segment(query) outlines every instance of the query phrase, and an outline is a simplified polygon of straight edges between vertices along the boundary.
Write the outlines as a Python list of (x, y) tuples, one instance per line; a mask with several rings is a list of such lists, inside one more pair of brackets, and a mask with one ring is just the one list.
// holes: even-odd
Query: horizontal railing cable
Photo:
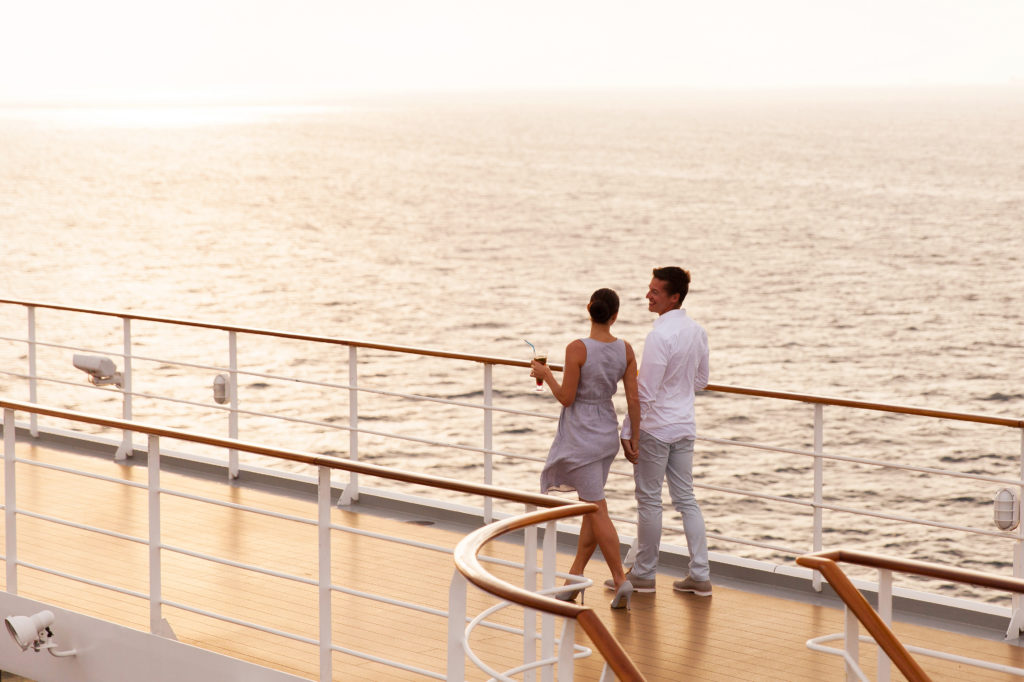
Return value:
[[(954, 470), (895, 463), (890, 460), (881, 460), (832, 454), (824, 452), (820, 453), (805, 450), (782, 448), (726, 439), (698, 438), (698, 440), (720, 444), (725, 444), (752, 449), (796, 455), (811, 458), (819, 457), (824, 460), (860, 464), (884, 468), (947, 476), (953, 478), (959, 478), (1019, 486), (1024, 486), (1024, 478), (1007, 478), (981, 474), (976, 474)], [(701, 483), (694, 486), (701, 487)]]
[(1024, 419), (1016, 419), (913, 407), (806, 394), (774, 391), (752, 388), (712, 384), (708, 384), (705, 390), (759, 397), (868, 410), (904, 414), (959, 421), (964, 421), (1019, 428), (1024, 428)]
[(363, 652), (332, 644), (330, 649), (334, 652), (346, 654), (365, 660), (382, 664), (434, 679), (445, 680), (447, 676), (432, 671), (376, 656)]
[(82, 470), (78, 470), (37, 460), (19, 458), (14, 459), (16, 462), (29, 466), (61, 472), (76, 476), (93, 479), (133, 488), (145, 490), (149, 487), (145, 483), (118, 478), (92, 472)]
[(244, 511), (273, 518), (316, 526), (317, 520), (304, 517), (277, 512), (232, 502), (224, 501), (166, 488), (161, 488), (160, 492), (172, 496), (240, 511)]
[(149, 599), (149, 595), (141, 592), (93, 580), (80, 576), (49, 568), (30, 562), (19, 560), (18, 565), (40, 572), (103, 589), (111, 590), (111, 591), (144, 600)]
[[(280, 376), (239, 370), (237, 374), (266, 379), (272, 379), (341, 390), (355, 390), (363, 393), (435, 403), (481, 410), (489, 410), (495, 413), (534, 417), (554, 421), (558, 420), (558, 415), (500, 407), (414, 394), (403, 393), (350, 385)], [(194, 401), (138, 391), (129, 391), (118, 390), (118, 393), (151, 400), (207, 408), (215, 411), (228, 412), (232, 411), (232, 407), (205, 402)], [(45, 376), (35, 376), (36, 381), (56, 384), (97, 391), (114, 392), (112, 388)], [(238, 409), (238, 413), (287, 421), (290, 419), (281, 415), (255, 411)], [(308, 423), (340, 430), (350, 430), (347, 426), (309, 420)], [(26, 380), (34, 378), (26, 374), (0, 370), (0, 375)], [(225, 374), (230, 370), (222, 369)]]
[[(124, 358), (123, 351), (116, 351), (99, 349), (88, 347), (77, 346), (47, 342), (39, 340), (33, 342), (36, 347), (75, 351), (88, 354), (106, 355), (110, 355)], [(28, 339), (6, 339), (20, 341), (28, 343)]]
[(53, 516), (21, 509), (16, 512), (19, 515), (41, 520), (58, 525), (73, 528), (127, 541), (139, 544), (149, 544), (149, 540), (146, 538), (139, 537), (103, 528), (83, 524)]
[(262, 625), (249, 621), (232, 617), (216, 612), (198, 608), (176, 601), (165, 599), (161, 601), (165, 605), (214, 619), (250, 628), (269, 634), (313, 645), (319, 645), (319, 640)]
[(94, 415), (58, 408), (49, 407), (27, 402), (0, 398), (0, 408), (8, 409), (87, 423), (99, 426), (193, 442), (200, 444), (243, 451), (259, 455), (264, 455), (301, 463), (360, 473), (372, 476), (474, 495), (488, 496), (524, 504), (531, 504), (546, 508), (566, 506), (573, 503), (551, 496), (514, 490), (486, 484), (469, 483), (459, 480), (395, 469), (365, 462), (283, 448), (273, 447), (246, 441), (194, 433), (169, 427)]
[(289, 573), (282, 572), (228, 559), (167, 544), (161, 544), (161, 549), (222, 565), (240, 569), (268, 576), (292, 581), (307, 585), (314, 586), (319, 585), (316, 580)]
[[(945, 475), (1010, 485), (1024, 485), (1024, 480), (964, 473), (927, 467), (894, 464), (890, 462), (881, 462), (869, 459), (825, 454), (816, 455), (809, 451), (775, 448), (719, 439), (705, 439), (714, 442), (783, 452), (812, 458), (816, 456), (831, 460), (941, 475)], [(822, 504), (821, 508), (844, 513), (854, 514), (951, 530), (1007, 539), (1013, 539), (1013, 535), (1004, 532), (979, 529), (952, 524), (931, 521), (836, 505)], [(800, 506), (814, 506), (812, 502), (705, 484), (695, 483), (695, 487), (724, 493), (787, 503)], [(468, 451), (484, 453), (488, 451), (480, 448), (418, 438), (365, 429), (356, 429), (357, 432), (375, 436), (396, 438), (427, 445), (442, 447), (452, 447)], [(750, 540), (739, 540), (738, 544), (782, 551), (791, 554), (797, 554), (805, 550), (791, 550)], [(126, 428), (121, 420), (109, 420), (119, 424), (107, 424), (115, 428)], [(233, 447), (225, 444), (226, 440), (210, 436), (215, 440), (220, 441), (222, 447)], [(130, 430), (142, 431), (133, 421)], [(347, 430), (346, 427), (324, 424), (332, 428)], [(516, 457), (522, 457), (509, 453), (495, 453)], [(107, 479), (113, 482), (130, 483), (113, 479)], [(27, 463), (37, 465), (37, 462), (28, 461)], [(146, 487), (140, 484), (133, 484), (137, 487)], [(632, 524), (636, 521), (624, 520)], [(727, 540), (734, 543), (738, 540)], [(277, 417), (284, 420), (292, 419)], [(338, 460), (346, 462), (350, 460)]]
[[(388, 344), (358, 340), (265, 329), (254, 328), (184, 319), (130, 313), (13, 299), (0, 299), (0, 304), (11, 304), (37, 308), (89, 314), (132, 320), (143, 321), (248, 334), (361, 348), (461, 360), (486, 364), (496, 364), (521, 367), (530, 367), (531, 361), (492, 357), (438, 350)], [(555, 363), (549, 363), (553, 369), (561, 370), (562, 366)]]
[(1014, 533), (1006, 531), (992, 531), (952, 524), (936, 522), (910, 517), (906, 517), (863, 509), (846, 507), (835, 505), (821, 504), (822, 508), (834, 511), (888, 520), (927, 526), (947, 530), (952, 530), (1005, 539), (1018, 539)]
[[(190, 327), (201, 328), (295, 340), (468, 361), (477, 363), (521, 367), (530, 367), (530, 361), (501, 358), (374, 342), (284, 331), (254, 328), (201, 321), (53, 304), (17, 299), (0, 299), (0, 304), (9, 304), (40, 309), (47, 309)], [(814, 403), (877, 411), (889, 412), (963, 421), (969, 421), (1020, 428), (1024, 428), (1024, 420), (928, 409), (814, 395), (708, 383), (704, 390), (809, 403)], [(562, 364), (549, 363), (554, 370), (563, 370)]]
[[(77, 307), (13, 299), (0, 299), (0, 303), (89, 314), (199, 328), (216, 329), (223, 331), (370, 349), (469, 361), (478, 363), (522, 367), (530, 367), (530, 361), (484, 356), (446, 351), (292, 332), (244, 327), (177, 318), (164, 317)], [(876, 411), (881, 411), (1008, 426), (1016, 428), (1024, 428), (1024, 419), (1012, 419), (887, 404), (814, 395), (717, 384), (709, 384), (704, 390), (811, 403), (816, 403)], [(550, 363), (555, 370), (563, 369), (561, 365)]]

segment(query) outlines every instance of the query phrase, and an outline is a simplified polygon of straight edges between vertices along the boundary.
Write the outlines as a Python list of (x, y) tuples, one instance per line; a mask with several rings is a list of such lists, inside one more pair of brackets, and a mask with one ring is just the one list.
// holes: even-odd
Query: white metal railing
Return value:
[[(845, 604), (844, 632), (812, 638), (805, 643), (809, 649), (843, 657), (848, 678), (868, 682), (859, 662), (859, 643), (875, 644), (876, 650), (876, 681), (889, 682), (892, 677), (892, 666), (894, 662), (905, 677), (913, 682), (926, 682), (930, 678), (913, 658), (912, 653), (1024, 678), (1024, 668), (994, 663), (969, 656), (963, 656), (925, 647), (904, 645), (891, 630), (893, 614), (893, 571), (916, 573), (920, 575), (982, 585), (999, 590), (1017, 593), (1024, 592), (1024, 581), (967, 570), (861, 552), (840, 550), (801, 556), (797, 562), (824, 572), (830, 583)], [(878, 607), (874, 610), (839, 567), (841, 561), (873, 567), (878, 571)], [(836, 640), (843, 640), (844, 648), (840, 649), (825, 645)], [(865, 626), (871, 636), (859, 635), (861, 623)]]
[[(576, 624), (580, 625), (603, 655), (605, 664), (600, 675), (601, 682), (610, 682), (616, 678), (631, 682), (643, 682), (644, 676), (597, 616), (592, 608), (550, 599), (550, 595), (567, 590), (590, 586), (591, 580), (575, 576), (569, 585), (555, 587), (556, 522), (559, 518), (596, 511), (596, 505), (581, 502), (559, 508), (528, 512), (518, 517), (504, 519), (476, 530), (461, 540), (455, 550), (456, 569), (451, 586), (450, 613), (449, 660), (456, 663), (449, 666), (449, 679), (465, 679), (463, 653), (479, 668), (496, 679), (511, 682), (513, 675), (524, 674), (526, 680), (533, 680), (532, 673), (542, 671), (544, 682), (551, 682), (557, 666), (558, 680), (568, 682), (574, 679), (574, 660), (591, 654), (586, 647), (574, 645)], [(523, 664), (503, 671), (496, 670), (474, 652), (469, 642), (473, 630), (488, 617), (514, 603), (524, 607), (523, 632), (535, 634), (523, 637)], [(522, 590), (494, 577), (479, 563), (479, 553), (488, 542), (514, 530), (523, 529), (527, 557), (537, 552), (537, 526), (546, 523), (543, 547), (544, 559), (541, 563), (541, 589), (537, 589), (535, 562), (527, 559)], [(469, 582), (503, 600), (483, 611), (460, 634), (459, 626), (466, 612), (465, 586)], [(556, 615), (564, 618), (562, 634), (555, 637)], [(535, 637), (537, 612), (541, 619), (540, 637)], [(540, 659), (536, 656), (540, 644)]]
[[(29, 402), (37, 402), (40, 385), (81, 386), (61, 376), (66, 366), (39, 362), (39, 351), (98, 353), (120, 356), (124, 375), (124, 389), (89, 388), (121, 397), (123, 418), (132, 419), (133, 400), (195, 408), (203, 414), (227, 414), (229, 439), (249, 435), (240, 418), (262, 419), (348, 434), (348, 459), (359, 462), (366, 442), (377, 439), (479, 455), (478, 481), (490, 485), (506, 463), (536, 465), (544, 459), (530, 452), (513, 452), (495, 448), (494, 417), (513, 418), (539, 431), (546, 430), (557, 415), (535, 412), (526, 402), (507, 399), (510, 394), (522, 394), (523, 373), (517, 373), (512, 387), (502, 384), (495, 371), (528, 367), (528, 361), (391, 345), (381, 343), (14, 300), (0, 299), (0, 323), (0, 340), (27, 350), (27, 367), (15, 361), (0, 362), (0, 377), (27, 382)], [(814, 477), (803, 494), (772, 494), (757, 488), (715, 484), (699, 476), (696, 488), (733, 499), (763, 501), (783, 510), (808, 510), (812, 516), (807, 536), (781, 542), (711, 531), (710, 541), (780, 553), (792, 558), (825, 548), (826, 512), (939, 529), (1012, 544), (1013, 576), (1024, 577), (1024, 525), (1011, 532), (934, 518), (829, 501), (825, 463), (839, 463), (1010, 487), (1024, 494), (1024, 420), (943, 411), (712, 384), (708, 391), (746, 401), (769, 401), (771, 405), (804, 403), (813, 406), (812, 437), (812, 449), (781, 447), (751, 440), (719, 437), (705, 430), (699, 440), (711, 446), (775, 454), (781, 461), (807, 462)], [(1005, 453), (1017, 464), (1002, 474), (970, 473), (946, 467), (896, 463), (882, 453), (873, 457), (852, 456), (825, 446), (824, 406), (860, 413), (876, 412), (947, 423), (971, 423), (1018, 431), (1018, 451)], [(364, 403), (380, 396), (413, 403), (426, 413), (430, 406), (479, 411), (483, 415), (475, 443), (372, 427)], [(451, 373), (477, 384), (480, 400), (447, 398), (377, 386), (361, 379), (360, 368), (380, 358), (438, 358), (454, 368)], [(331, 380), (335, 365), (316, 364), (317, 378), (268, 370), (241, 360), (244, 349), (264, 342), (281, 344), (291, 341), (309, 343), (321, 349), (347, 348), (346, 381)], [(307, 413), (296, 415), (258, 408), (254, 390), (241, 385), (246, 380), (274, 382), (330, 392), (319, 402), (348, 404), (347, 422)], [(137, 368), (143, 364), (168, 366), (177, 370), (223, 372), (227, 377), (227, 405), (170, 395), (142, 382)], [(141, 324), (154, 325), (159, 331), (146, 333), (144, 341), (185, 330), (200, 330), (225, 337), (222, 360), (200, 361), (137, 351)], [(103, 343), (120, 343), (120, 353), (105, 352), (93, 339), (80, 339), (64, 325), (41, 334), (39, 310), (93, 320), (115, 320), (119, 329), (105, 329)], [(350, 471), (340, 504), (358, 501), (359, 473)], [(228, 475), (239, 476), (240, 467), (237, 449), (228, 449)], [(480, 514), (486, 522), (496, 517), (492, 498), (484, 496)], [(132, 454), (131, 433), (125, 430), (118, 451), (118, 458)], [(632, 526), (634, 518), (613, 513), (615, 522)], [(611, 471), (620, 480), (632, 474), (617, 467)], [(681, 526), (666, 523), (666, 532), (683, 533)], [(470, 376), (473, 365), (484, 369), (475, 381)], [(1014, 595), (1012, 611), (1020, 615), (1020, 598)], [(32, 434), (39, 433), (35, 414), (30, 417)], [(814, 588), (820, 588), (820, 575), (813, 576)], [(16, 328), (27, 323), (27, 334)], [(24, 318), (9, 311), (24, 311)]]
[[(424, 349), (415, 349), (360, 341), (274, 331), (80, 308), (0, 299), (0, 304), (23, 306), (27, 310), (28, 336), (23, 338), (2, 333), (0, 341), (27, 344), (29, 365), (27, 374), (0, 366), (0, 375), (28, 381), (30, 402), (37, 402), (39, 383), (80, 387), (81, 383), (38, 373), (36, 360), (38, 348), (104, 355), (118, 355), (123, 361), (122, 415), (125, 420), (132, 420), (132, 398), (140, 398), (195, 407), (229, 414), (229, 438), (239, 438), (239, 416), (267, 418), (282, 422), (311, 425), (324, 429), (349, 432), (349, 457), (358, 461), (360, 437), (377, 437), (479, 453), (483, 458), (483, 483), (493, 481), (493, 456), (532, 461), (544, 461), (535, 456), (493, 450), (493, 413), (497, 412), (554, 421), (558, 416), (523, 410), (498, 407), (493, 404), (493, 366), (499, 365), (528, 367), (529, 362)], [(361, 348), (404, 354), (431, 356), (481, 364), (484, 370), (483, 403), (447, 399), (360, 386), (358, 380), (359, 352)], [(475, 446), (368, 428), (360, 425), (359, 394), (391, 397), (478, 410), (484, 413), (482, 444)], [(299, 340), (349, 348), (348, 384), (239, 368), (238, 334), (263, 338)], [(286, 416), (280, 413), (240, 409), (239, 377), (272, 380), (348, 392), (349, 423), (343, 425), (320, 420)], [(144, 355), (133, 352), (131, 325), (134, 319), (174, 326), (213, 329), (228, 334), (227, 366), (182, 361), (178, 359)], [(226, 406), (133, 390), (132, 360), (227, 373), (227, 394), (230, 405)], [(37, 310), (42, 308), (93, 316), (117, 318), (121, 324), (124, 350), (116, 354), (90, 346), (37, 340)], [(358, 499), (358, 474), (352, 473), (341, 504)], [(131, 432), (126, 431), (116, 456), (122, 459), (132, 454)], [(233, 478), (239, 474), (237, 451), (230, 450), (228, 470)], [(492, 499), (484, 498), (483, 516), (487, 521), (493, 518)], [(36, 416), (32, 415), (32, 434), (37, 435)], [(111, 389), (94, 388), (107, 393)]]
[[(553, 615), (544, 613), (539, 634), (533, 610), (528, 610), (520, 629), (487, 620), (491, 610), (470, 620), (466, 615), (466, 582), (457, 571), (450, 592), (450, 607), (447, 611), (338, 584), (332, 578), (331, 532), (336, 531), (392, 542), (423, 551), (452, 555), (455, 549), (336, 524), (331, 520), (332, 498), (331, 470), (336, 468), (478, 495), (486, 495), (525, 504), (528, 512), (540, 507), (574, 506), (556, 498), (387, 469), (381, 467), (176, 430), (0, 399), (3, 415), (4, 505), (6, 592), (19, 594), (19, 568), (26, 568), (148, 602), (150, 632), (166, 636), (171, 633), (162, 612), (165, 606), (319, 647), (319, 680), (332, 680), (332, 653), (343, 653), (433, 679), (463, 679), (464, 656), (479, 661), (468, 644), (468, 636), (476, 627), (488, 627), (524, 638), (522, 670), (551, 669), (556, 664), (571, 677), (572, 659), (590, 654), (590, 649), (574, 645), (571, 630), (557, 641), (553, 629)], [(161, 439), (173, 439), (300, 461), (317, 467), (317, 515), (315, 519), (167, 488), (161, 479)], [(252, 513), (317, 528), (317, 576), (313, 578), (216, 555), (163, 541), (161, 535), (167, 498), (186, 499), (208, 505)], [(161, 592), (166, 570), (161, 559), (169, 555), (185, 556), (267, 577), (314, 587), (318, 590), (318, 636), (314, 638), (168, 598)], [(147, 435), (147, 477), (145, 483), (16, 456), (16, 410), (74, 421), (134, 430)], [(334, 641), (332, 634), (332, 596), (339, 593), (449, 620), (449, 667), (443, 671), (431, 670), (361, 651)], [(134, 535), (21, 508), (18, 502), (18, 466), (50, 470), (146, 491), (148, 508), (147, 535)], [(148, 593), (92, 579), (19, 558), (19, 516), (141, 545), (148, 548)], [(557, 528), (551, 522), (546, 529), (542, 564), (537, 567), (536, 527), (527, 527), (523, 564), (488, 556), (485, 561), (523, 571), (524, 587), (535, 590), (537, 572), (544, 576), (541, 594), (555, 593), (554, 579), (571, 577), (555, 570)], [(546, 653), (564, 639), (569, 654), (537, 660), (534, 652), (538, 641)]]

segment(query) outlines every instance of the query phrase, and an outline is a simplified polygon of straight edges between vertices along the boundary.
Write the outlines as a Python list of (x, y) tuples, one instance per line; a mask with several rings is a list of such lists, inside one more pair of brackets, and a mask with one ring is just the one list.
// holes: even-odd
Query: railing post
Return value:
[(331, 468), (320, 465), (319, 470), (318, 492), (319, 600), (320, 682), (332, 682), (332, 584), (331, 559)]
[(17, 548), (16, 525), (16, 474), (15, 469), (16, 431), (14, 410), (5, 408), (3, 417), (4, 437), (5, 540), (6, 591), (11, 594), (17, 594)]
[[(524, 528), (524, 588), (532, 592), (536, 590), (537, 531), (536, 524)], [(536, 610), (523, 607), (523, 665), (536, 661)], [(535, 670), (531, 669), (524, 672), (524, 682), (531, 682), (536, 679)], [(526, 505), (525, 514), (536, 510), (535, 505)]]
[[(543, 544), (542, 588), (554, 587), (556, 582), (557, 556), (557, 522), (553, 520), (548, 522), (545, 528)], [(555, 621), (555, 615), (548, 613), (541, 613), (541, 658), (547, 660), (554, 657)], [(548, 665), (543, 668), (542, 679), (546, 682), (553, 682), (554, 678), (552, 666)], [(567, 644), (564, 640), (562, 646)]]
[[(127, 317), (122, 318), (123, 326), (123, 351), (124, 365), (122, 375), (122, 392), (123, 408), (122, 415), (125, 421), (132, 421), (132, 379), (131, 346), (131, 320)], [(115, 455), (115, 460), (121, 460), (133, 455), (133, 435), (131, 431), (125, 430), (122, 437), (122, 442)]]
[[(350, 460), (358, 461), (358, 427), (359, 423), (358, 412), (358, 364), (357, 347), (353, 345), (349, 347), (349, 442)], [(358, 500), (358, 472), (349, 472), (349, 482), (344, 488), (338, 502), (339, 506), (348, 505)]]
[[(814, 479), (813, 502), (813, 552), (820, 552), (823, 547), (823, 512), (822, 508), (823, 498), (823, 461), (822, 457), (823, 451), (823, 406), (820, 402), (814, 405), (814, 456), (813, 471)], [(822, 577), (819, 571), (814, 571), (812, 575), (812, 588), (819, 593), (822, 589)]]
[[(887, 627), (892, 625), (892, 601), (893, 575), (891, 570), (879, 569), (878, 582), (878, 614)], [(882, 648), (876, 642), (877, 670), (877, 682), (891, 682), (891, 660)]]
[[(492, 484), (493, 478), (493, 414), (492, 410), (493, 404), (493, 364), (484, 363), (484, 388), (483, 392), (484, 408), (484, 483), (488, 485)], [(484, 499), (484, 524), (493, 522), (493, 498), (487, 495)]]
[[(28, 351), (29, 373), (29, 401), (35, 405), (37, 402), (37, 376), (36, 353), (36, 339), (35, 306), (28, 306)], [(32, 437), (38, 437), (38, 416), (35, 412), (30, 414), (30, 433)]]
[(574, 679), (574, 653), (575, 631), (576, 620), (572, 618), (563, 618), (564, 624), (562, 630), (561, 642), (558, 656), (559, 682), (572, 682)]
[[(239, 406), (238, 393), (237, 335), (236, 331), (229, 331), (229, 387), (228, 385), (230, 403), (229, 420), (229, 438), (238, 439), (238, 410)], [(229, 479), (236, 479), (239, 475), (239, 457), (237, 449), (232, 448), (228, 450), (229, 456)]]
[(635, 560), (638, 548), (638, 536), (636, 535), (631, 537), (625, 558), (623, 560), (623, 567), (627, 570), (632, 567), (635, 562)]
[(163, 629), (162, 608), (161, 522), (160, 505), (160, 460), (159, 437), (151, 434), (148, 438), (147, 459), (148, 483), (149, 558), (150, 627), (151, 633), (161, 633)]
[(845, 615), (844, 626), (844, 638), (846, 659), (846, 678), (848, 682), (859, 681), (858, 671), (859, 649), (859, 622), (854, 610), (848, 604), (844, 610)]
[[(1011, 600), (1011, 616), (1006, 635), (1006, 639), (1017, 639), (1024, 630), (1024, 595), (1013, 593)], [(1013, 553), (1013, 574), (1016, 579), (1024, 578), (1024, 524), (1019, 524), (1017, 530)], [(1019, 468), (1020, 479), (1024, 480), (1024, 429), (1020, 429), (1021, 438)], [(1018, 493), (1018, 505), (1024, 497), (1024, 486), (1020, 486)]]
[(456, 567), (454, 571), (449, 590), (448, 627), (446, 680), (465, 680), (466, 660), (464, 646), (467, 612), (467, 593), (468, 581)]

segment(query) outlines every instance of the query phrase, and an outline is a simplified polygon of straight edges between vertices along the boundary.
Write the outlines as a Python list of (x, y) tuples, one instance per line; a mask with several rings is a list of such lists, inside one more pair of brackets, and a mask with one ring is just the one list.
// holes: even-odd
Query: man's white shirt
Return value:
[[(704, 388), (709, 381), (709, 349), (706, 331), (686, 314), (685, 309), (673, 309), (654, 319), (653, 328), (646, 337), (638, 374), (638, 388), (641, 411), (640, 428), (661, 441), (669, 443), (696, 436), (694, 405), (695, 392)], [(621, 437), (628, 440), (631, 436), (631, 427), (628, 417), (624, 421)]]

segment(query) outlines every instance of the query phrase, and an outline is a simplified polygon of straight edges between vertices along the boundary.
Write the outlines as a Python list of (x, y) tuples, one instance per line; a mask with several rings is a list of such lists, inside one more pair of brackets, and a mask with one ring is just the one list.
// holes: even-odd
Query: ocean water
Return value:
[[(0, 109), (0, 289), (2, 296), (522, 359), (528, 358), (525, 336), (559, 362), (566, 344), (588, 331), (584, 306), (594, 288), (613, 287), (623, 299), (616, 331), (639, 351), (652, 319), (643, 298), (653, 267), (676, 263), (692, 271), (693, 285), (684, 307), (709, 331), (712, 382), (1016, 418), (1024, 417), (1024, 254), (1024, 89), (754, 93), (629, 93), (412, 96), (287, 105), (62, 108), (25, 106)], [(1012, 478), (1020, 476), (1021, 436), (1017, 430), (826, 409), (825, 445), (839, 454)], [(730, 488), (809, 500), (811, 479), (807, 458), (707, 442), (698, 445), (696, 472), (710, 531), (774, 545), (807, 544), (810, 515), (723, 493)], [(825, 500), (991, 529), (991, 498), (999, 485), (834, 462), (827, 467)], [(1011, 543), (833, 513), (826, 518), (826, 542), (1006, 572)], [(806, 450), (812, 445), (812, 407), (708, 393), (698, 399), (698, 428), (704, 436)], [(481, 372), (475, 364), (453, 369), (423, 359), (381, 359), (360, 380), (444, 397), (480, 401)], [(440, 417), (424, 407), (366, 399), (366, 421), (480, 446), (480, 412), (447, 410)], [(479, 454), (410, 445), (404, 449), (368, 440), (362, 451), (373, 461), (446, 475), (478, 476)], [(252, 350), (243, 362), (345, 382), (347, 354), (294, 346)], [(273, 391), (254, 380), (242, 400), (331, 421), (347, 420), (347, 405), (319, 392)], [(498, 416), (494, 448), (543, 458), (554, 431), (554, 421)], [(242, 431), (288, 445), (344, 455), (348, 434), (298, 429), (285, 435), (253, 418)], [(499, 403), (556, 416), (554, 399), (532, 394), (525, 370), (498, 370)], [(118, 413), (114, 402), (58, 385), (41, 389), (41, 401)], [(140, 324), (141, 352), (199, 359), (205, 342), (174, 337), (164, 346)], [(84, 331), (58, 314), (39, 313), (52, 338), (82, 345)], [(494, 482), (533, 490), (538, 468), (513, 461)], [(631, 516), (630, 480), (620, 472), (608, 484), (615, 513)], [(714, 550), (786, 560), (779, 552), (715, 541)], [(152, 383), (187, 394), (182, 375), (155, 368)], [(7, 343), (0, 360), (23, 372), (24, 347)], [(1, 317), (3, 336), (24, 336), (22, 313)], [(139, 400), (136, 415), (175, 421), (182, 418)], [(24, 399), (18, 380), (0, 375), (0, 391)], [(117, 353), (120, 331), (106, 328), (99, 336)], [(206, 414), (195, 418), (212, 429), (221, 423)]]

